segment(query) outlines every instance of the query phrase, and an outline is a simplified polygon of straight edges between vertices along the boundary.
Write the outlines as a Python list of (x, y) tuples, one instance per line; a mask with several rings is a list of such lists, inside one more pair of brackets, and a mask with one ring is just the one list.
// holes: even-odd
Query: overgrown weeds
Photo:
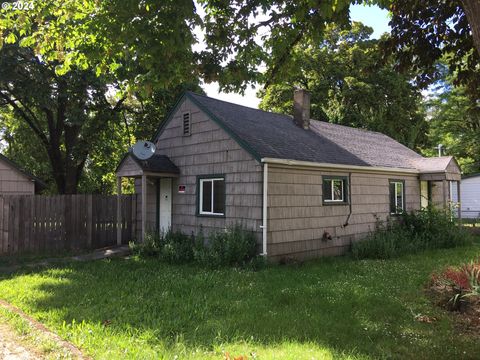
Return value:
[(130, 244), (134, 253), (142, 257), (157, 257), (166, 262), (173, 264), (191, 263), (194, 262), (206, 267), (215, 268), (227, 266), (249, 266), (255, 269), (262, 267), (264, 261), (256, 257), (257, 251), (257, 245), (255, 236), (253, 232), (246, 229), (239, 225), (235, 225), (222, 231), (212, 232), (206, 237), (201, 230), (196, 236), (192, 235), (187, 235), (178, 231), (169, 231), (164, 234), (152, 233), (147, 234), (144, 242), (140, 244)]
[(371, 258), (372, 259), (385, 259), (397, 257), (402, 255), (415, 253), (429, 249), (450, 248), (471, 244), (472, 240), (472, 236), (465, 230), (455, 224), (447, 213), (435, 209), (431, 207), (418, 212), (407, 213), (401, 214), (398, 218), (390, 219), (385, 223), (378, 223), (377, 229), (363, 240), (352, 244), (351, 254), (354, 258), (359, 259)]

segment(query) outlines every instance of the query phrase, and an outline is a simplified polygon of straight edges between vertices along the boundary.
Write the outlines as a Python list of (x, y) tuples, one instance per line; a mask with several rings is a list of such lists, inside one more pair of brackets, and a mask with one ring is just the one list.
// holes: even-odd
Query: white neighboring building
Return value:
[[(463, 218), (480, 218), (480, 173), (462, 177), (461, 184), (461, 199), (461, 209)], [(453, 202), (457, 202), (458, 200), (456, 187), (453, 187), (452, 192), (452, 198)]]

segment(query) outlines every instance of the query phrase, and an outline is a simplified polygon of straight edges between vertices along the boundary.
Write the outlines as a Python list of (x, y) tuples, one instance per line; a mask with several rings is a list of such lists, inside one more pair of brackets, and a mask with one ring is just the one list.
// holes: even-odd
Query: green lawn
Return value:
[[(222, 359), (224, 350), (235, 356), (241, 355), (261, 359), (386, 358), (479, 358), (480, 341), (460, 335), (454, 328), (449, 315), (432, 306), (422, 290), (431, 272), (446, 265), (460, 263), (480, 255), (480, 245), (464, 248), (435, 251), (388, 261), (353, 261), (346, 258), (323, 259), (298, 266), (271, 267), (258, 272), (230, 269), (214, 271), (191, 266), (174, 266), (162, 264), (155, 260), (122, 259), (57, 265), (49, 269), (31, 270), (2, 277), (0, 283), (0, 297), (19, 307), (97, 359), (127, 358), (142, 359), (175, 358), (207, 358)], [(433, 315), (439, 320), (431, 324), (415, 321), (414, 314)]]

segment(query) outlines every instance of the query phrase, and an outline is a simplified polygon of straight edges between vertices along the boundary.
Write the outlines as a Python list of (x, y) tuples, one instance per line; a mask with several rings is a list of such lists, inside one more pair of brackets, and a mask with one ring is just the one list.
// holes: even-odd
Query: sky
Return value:
[[(378, 38), (385, 32), (389, 32), (390, 28), (388, 25), (389, 20), (387, 11), (375, 6), (353, 5), (350, 10), (351, 21), (359, 21), (373, 28), (374, 32), (372, 36), (374, 38)], [(219, 92), (218, 83), (212, 83), (208, 84), (204, 84), (203, 87), (208, 96), (234, 103), (250, 107), (257, 108), (260, 101), (256, 96), (257, 89), (248, 88), (243, 96), (236, 93), (227, 93)], [(201, 43), (198, 47), (202, 47)]]

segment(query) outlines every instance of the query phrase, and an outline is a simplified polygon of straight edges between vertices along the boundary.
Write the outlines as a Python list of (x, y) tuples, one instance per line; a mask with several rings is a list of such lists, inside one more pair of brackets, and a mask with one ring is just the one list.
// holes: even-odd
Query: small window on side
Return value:
[(329, 176), (327, 177), (323, 177), (323, 204), (343, 204), (348, 203), (348, 181), (346, 177), (333, 177)]
[(191, 116), (189, 112), (187, 112), (183, 114), (183, 135), (186, 136), (190, 136), (191, 134)]
[(405, 210), (405, 188), (404, 181), (400, 180), (390, 180), (389, 183), (390, 210), (391, 215), (402, 214)]

